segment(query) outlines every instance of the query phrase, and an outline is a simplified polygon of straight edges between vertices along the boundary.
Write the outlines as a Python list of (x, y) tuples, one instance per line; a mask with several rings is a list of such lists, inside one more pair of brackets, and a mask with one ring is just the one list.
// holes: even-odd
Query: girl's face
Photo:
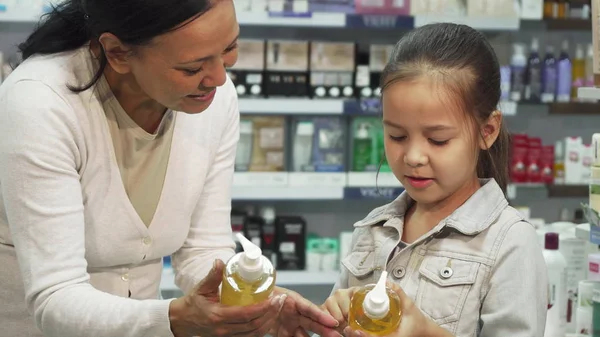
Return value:
[(477, 141), (478, 133), (466, 117), (464, 113), (450, 93), (426, 76), (421, 76), (415, 80), (395, 83), (385, 89), (383, 96), (383, 118), (385, 142), (385, 154), (393, 173), (406, 189), (407, 193), (418, 203), (433, 207), (449, 204), (454, 204), (453, 199), (460, 205), (479, 188), (476, 170), (478, 150)]

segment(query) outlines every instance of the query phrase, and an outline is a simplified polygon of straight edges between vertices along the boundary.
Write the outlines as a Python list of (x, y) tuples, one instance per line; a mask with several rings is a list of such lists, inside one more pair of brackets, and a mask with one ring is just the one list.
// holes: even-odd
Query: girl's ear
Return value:
[(502, 113), (496, 109), (484, 123), (481, 127), (481, 133), (482, 137), (479, 143), (480, 150), (488, 150), (494, 143), (497, 139), (499, 135), (500, 130), (502, 123)]

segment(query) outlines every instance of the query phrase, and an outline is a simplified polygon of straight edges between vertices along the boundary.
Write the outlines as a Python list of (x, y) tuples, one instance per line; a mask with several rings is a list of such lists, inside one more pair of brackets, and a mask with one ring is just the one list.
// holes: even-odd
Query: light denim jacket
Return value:
[(509, 206), (500, 187), (494, 180), (482, 180), (482, 187), (458, 209), (429, 232), (409, 246), (401, 242), (405, 212), (412, 201), (405, 192), (392, 203), (373, 210), (365, 219), (356, 223), (350, 253), (342, 259), (341, 275), (333, 290), (375, 283), (384, 268), (388, 271), (390, 279), (398, 283), (425, 315), (458, 337), (476, 336), (483, 337), (543, 337), (545, 324), (548, 299), (547, 270), (534, 228), (513, 208)]

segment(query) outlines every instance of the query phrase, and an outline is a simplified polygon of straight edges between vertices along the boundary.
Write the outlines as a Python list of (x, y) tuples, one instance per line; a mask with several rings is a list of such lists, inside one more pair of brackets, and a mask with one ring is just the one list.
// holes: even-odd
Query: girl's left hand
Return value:
[(339, 326), (339, 322), (332, 317), (331, 315), (297, 293), (284, 288), (276, 287), (273, 295), (280, 295), (285, 294), (287, 297), (284, 305), (280, 313), (277, 321), (270, 334), (277, 337), (309, 337), (308, 331), (315, 333), (322, 337), (340, 337), (340, 334), (336, 331), (336, 327)]
[[(440, 327), (424, 315), (421, 311), (399, 286), (393, 283), (386, 284), (399, 295), (401, 301), (402, 319), (399, 328), (393, 333), (388, 336), (391, 337), (427, 337), (431, 336), (442, 337), (451, 337), (452, 335), (446, 330)], [(344, 336), (349, 337), (373, 337), (362, 331), (354, 330), (348, 326), (344, 330)]]

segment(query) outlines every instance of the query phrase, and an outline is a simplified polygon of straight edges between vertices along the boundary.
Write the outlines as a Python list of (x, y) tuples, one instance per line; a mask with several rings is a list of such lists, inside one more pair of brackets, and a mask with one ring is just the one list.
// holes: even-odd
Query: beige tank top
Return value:
[[(122, 108), (114, 95), (101, 95), (106, 98), (103, 103), (114, 147), (117, 162), (126, 192), (134, 208), (146, 226), (150, 226), (156, 210), (162, 191), (169, 159), (175, 119), (176, 114), (169, 110), (165, 113), (161, 122), (155, 133), (149, 133), (137, 125)], [(108, 85), (102, 87), (109, 90)]]

